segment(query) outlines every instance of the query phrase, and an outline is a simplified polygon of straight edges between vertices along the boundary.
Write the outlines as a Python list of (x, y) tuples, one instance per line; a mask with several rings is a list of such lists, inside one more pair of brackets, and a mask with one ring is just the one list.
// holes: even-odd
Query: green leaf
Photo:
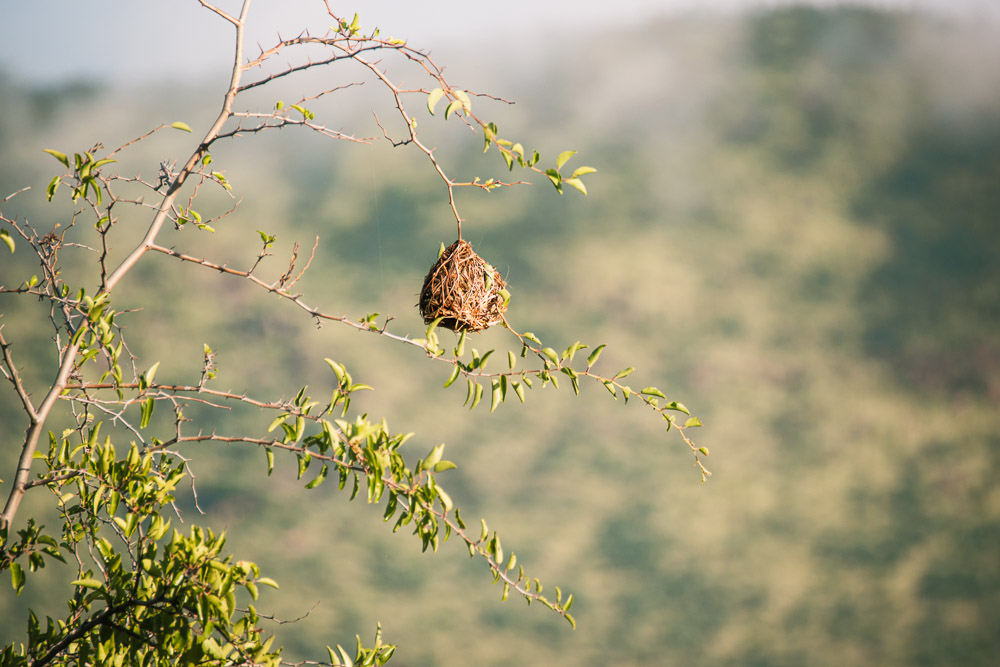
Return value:
[(171, 127), (183, 131), (188, 132), (192, 132), (191, 128), (183, 121), (178, 121), (171, 124)]
[(455, 112), (463, 109), (463, 104), (461, 100), (453, 100), (446, 108), (445, 115), (446, 121)]
[(282, 414), (275, 418), (270, 424), (267, 430), (268, 434), (272, 432), (287, 420), (290, 415), (286, 414)]
[(213, 637), (208, 637), (201, 642), (201, 647), (204, 652), (216, 660), (225, 660), (226, 654)]
[(55, 176), (50, 182), (46, 189), (47, 201), (51, 202), (54, 197), (61, 182), (61, 176)]
[(623, 378), (634, 372), (635, 368), (633, 367), (629, 367), (624, 369), (614, 376), (615, 380)]
[(469, 96), (465, 91), (461, 90), (454, 90), (452, 91), (455, 96), (462, 104), (463, 109), (467, 112), (471, 112), (471, 100)]
[(642, 389), (641, 394), (652, 396), (666, 399), (666, 395), (661, 392), (658, 388), (651, 386)]
[(338, 664), (342, 665), (342, 667), (354, 667), (354, 662), (347, 652), (343, 648), (342, 646), (338, 644), (337, 647), (339, 654), (340, 652), (341, 660)]
[(443, 488), (436, 487), (438, 498), (441, 504), (442, 508), (446, 514), (455, 506), (449, 494), (447, 494)]
[(583, 344), (579, 341), (577, 341), (570, 346), (566, 348), (562, 355), (562, 360), (571, 362), (575, 354), (578, 350), (583, 349), (590, 346)]
[(692, 427), (699, 427), (704, 425), (698, 417), (691, 417), (687, 419), (684, 425), (685, 428)]
[(494, 380), (491, 387), (492, 392), (491, 397), (491, 402), (490, 413), (494, 412), (502, 400), (504, 392), (502, 391), (500, 381)]
[(158, 361), (152, 365), (148, 371), (144, 375), (145, 379), (145, 383), (147, 387), (152, 385), (154, 378), (160, 362)]
[(571, 177), (562, 181), (576, 189), (584, 195), (588, 194), (586, 187), (580, 179), (575, 177)]
[(557, 158), (556, 165), (556, 169), (561, 169), (564, 164), (574, 155), (578, 152), (576, 151), (563, 151)]
[(278, 584), (272, 579), (268, 577), (260, 577), (254, 582), (260, 585), (265, 585), (277, 589), (279, 588)]
[(25, 575), (22, 567), (19, 563), (13, 562), (10, 565), (12, 582), (12, 586), (18, 596), (20, 595), (25, 585)]
[(451, 374), (446, 382), (443, 386), (444, 389), (450, 386), (456, 381), (460, 374), (461, 368), (456, 364)]
[(456, 469), (458, 466), (454, 462), (446, 460), (442, 460), (433, 465), (433, 471), (437, 473), (452, 469)]
[(84, 587), (94, 589), (100, 589), (102, 586), (101, 582), (93, 578), (87, 577), (88, 578), (79, 579), (72, 582), (71, 581), (71, 585)]
[(562, 178), (558, 171), (550, 168), (546, 170), (546, 174), (557, 190), (561, 195), (562, 191)]
[(43, 149), (43, 151), (51, 155), (61, 162), (68, 168), (70, 166), (69, 163), (68, 156), (61, 152), (51, 149)]
[(432, 334), (436, 328), (444, 318), (444, 316), (439, 316), (430, 322), (425, 331), (425, 336), (430, 342)]
[(681, 412), (685, 414), (690, 415), (689, 410), (683, 404), (676, 401), (674, 401), (665, 405), (664, 408), (665, 409), (673, 410)]
[(425, 470), (433, 468), (441, 459), (445, 445), (442, 443), (432, 449), (430, 453), (422, 460), (422, 465)]
[(323, 359), (331, 368), (335, 374), (340, 384), (344, 384), (347, 377), (345, 368), (338, 363), (328, 358)]
[(274, 455), (272, 449), (268, 446), (265, 451), (268, 467), (267, 475), (270, 476), (273, 470), (274, 466)]
[(589, 368), (593, 366), (597, 361), (601, 353), (606, 346), (606, 344), (600, 344), (594, 349), (587, 359), (587, 367)]
[(155, 402), (153, 397), (149, 396), (143, 403), (141, 409), (141, 417), (139, 427), (140, 429), (144, 429), (147, 427), (152, 416)]
[(495, 531), (487, 549), (493, 556), (498, 565), (501, 565), (504, 560), (504, 553), (500, 539), (497, 533)]
[(542, 354), (550, 360), (553, 364), (558, 365), (559, 361), (559, 358), (556, 352), (550, 347), (546, 347), (541, 350)]
[(594, 173), (597, 171), (595, 168), (587, 166), (581, 166), (575, 170), (569, 178), (576, 178), (587, 174)]
[(8, 247), (10, 252), (14, 254), (15, 248), (15, 243), (13, 239), (8, 232), (4, 229), (0, 229), (0, 238)]
[(311, 489), (315, 488), (321, 484), (325, 480), (328, 471), (328, 467), (325, 463), (317, 477), (310, 482), (304, 487), (307, 489)]

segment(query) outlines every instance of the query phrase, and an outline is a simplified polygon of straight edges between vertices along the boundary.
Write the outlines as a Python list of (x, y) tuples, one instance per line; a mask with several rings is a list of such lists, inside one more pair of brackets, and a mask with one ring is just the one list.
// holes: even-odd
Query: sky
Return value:
[[(229, 62), (232, 28), (194, 0), (35, 0), (10, 2), (0, 12), (0, 71), (23, 81), (47, 87), (82, 78), (92, 81), (127, 83), (198, 80)], [(330, 0), (333, 10), (350, 18), (358, 11), (363, 27), (378, 26), (384, 35), (406, 37), (410, 44), (454, 56), (455, 52), (503, 43), (514, 45), (569, 33), (641, 23), (666, 13), (725, 12), (793, 4), (790, 0), (614, 0), (503, 0), (499, 2), (469, 2), (465, 0)], [(270, 44), (278, 33), (288, 37), (307, 25), (321, 34), (329, 23), (321, 0), (254, 0), (248, 30), (250, 43)], [(906, 11), (918, 9), (1000, 22), (1000, 0), (862, 0), (853, 4)], [(217, 0), (218, 6), (238, 13), (239, 0)], [(846, 4), (837, 0), (813, 0), (807, 4), (829, 7)]]

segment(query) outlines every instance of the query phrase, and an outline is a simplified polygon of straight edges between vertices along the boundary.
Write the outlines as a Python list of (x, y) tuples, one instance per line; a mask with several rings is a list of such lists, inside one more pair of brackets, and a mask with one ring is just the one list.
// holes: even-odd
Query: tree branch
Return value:
[[(230, 116), (243, 71), (241, 62), (243, 58), (245, 23), (252, 0), (245, 0), (238, 20), (206, 2), (201, 0), (201, 4), (234, 24), (236, 31), (234, 63), (230, 85), (225, 96), (219, 115), (199, 145), (179, 172), (161, 201), (156, 214), (141, 242), (108, 277), (98, 293), (107, 295), (150, 249), (168, 216), (180, 190), (188, 176), (195, 171), (209, 144), (215, 139)], [(70, 343), (63, 353), (57, 373), (49, 391), (34, 414), (29, 414), (29, 425), (10, 493), (0, 516), (0, 528), (9, 528), (25, 492), (35, 451), (46, 421), (53, 406), (65, 387), (77, 360), (80, 345), (79, 338), (77, 343)]]
[(21, 401), (25, 411), (29, 416), (30, 419), (37, 419), (37, 414), (28, 394), (24, 387), (21, 379), (10, 352), (10, 346), (3, 336), (3, 325), (0, 325), (0, 349), (2, 349), (2, 353), (4, 365), (9, 369), (8, 378), (14, 386), (16, 392)]

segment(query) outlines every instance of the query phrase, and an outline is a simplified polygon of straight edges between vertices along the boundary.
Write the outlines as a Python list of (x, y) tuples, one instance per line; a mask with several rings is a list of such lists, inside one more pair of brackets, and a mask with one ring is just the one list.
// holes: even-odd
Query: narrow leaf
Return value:
[(490, 412), (494, 412), (502, 400), (503, 396), (499, 381), (493, 381), (491, 389), (492, 389)]
[(452, 114), (457, 111), (463, 109), (463, 104), (461, 100), (454, 100), (446, 107), (445, 116), (446, 120), (449, 119)]
[(12, 586), (18, 596), (24, 588), (25, 580), (25, 575), (22, 567), (19, 563), (13, 562), (10, 565), (12, 582)]
[(432, 449), (430, 453), (422, 461), (424, 469), (432, 469), (441, 459), (445, 445), (442, 443)]
[(690, 415), (689, 410), (683, 404), (676, 401), (674, 401), (665, 405), (664, 408), (665, 409), (673, 410), (681, 412), (685, 414)]
[(155, 402), (153, 396), (149, 396), (143, 403), (141, 408), (140, 429), (145, 429), (148, 425), (153, 412)]
[(483, 393), (483, 387), (479, 383), (475, 383), (475, 394), (471, 405), (470, 410), (475, 408), (479, 403), (482, 397)]
[(323, 359), (331, 368), (335, 374), (337, 378), (339, 383), (343, 384), (345, 380), (346, 376), (344, 367), (338, 363), (328, 358)]
[(315, 488), (321, 484), (325, 479), (327, 475), (328, 471), (328, 467), (325, 463), (317, 477), (310, 482), (304, 487), (307, 489), (311, 489)]
[(178, 121), (171, 124), (173, 128), (187, 132), (192, 132), (191, 128), (183, 121)]
[(593, 366), (597, 361), (601, 353), (606, 346), (606, 344), (600, 344), (594, 349), (587, 359), (587, 367), (589, 368)]
[(278, 416), (272, 421), (267, 430), (268, 433), (272, 432), (290, 416), (288, 414), (284, 414)]
[(446, 382), (443, 386), (444, 389), (452, 385), (456, 380), (459, 377), (461, 368), (457, 364), (453, 369), (451, 374)]
[(571, 177), (562, 181), (576, 189), (584, 195), (588, 194), (586, 187), (580, 179), (575, 177)]
[(61, 152), (51, 149), (43, 149), (43, 151), (51, 155), (61, 162), (67, 167), (69, 167), (69, 163), (68, 156)]
[(557, 156), (556, 167), (557, 169), (561, 169), (564, 164), (574, 155), (578, 152), (576, 151), (564, 151)]
[(145, 374), (146, 382), (147, 386), (151, 386), (153, 382), (154, 378), (160, 362), (158, 361), (151, 366), (149, 370)]
[(454, 469), (458, 467), (454, 462), (446, 460), (442, 460), (433, 465), (433, 470), (436, 474), (447, 470)]

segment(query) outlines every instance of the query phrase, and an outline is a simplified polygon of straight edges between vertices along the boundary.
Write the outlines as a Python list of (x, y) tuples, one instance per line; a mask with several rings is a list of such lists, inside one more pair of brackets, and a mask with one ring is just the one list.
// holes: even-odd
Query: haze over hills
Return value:
[[(446, 378), (412, 355), (330, 327), (314, 330), (289, 308), (276, 317), (240, 284), (190, 271), (146, 308), (140, 355), (176, 378), (198, 372), (205, 341), (220, 351), (220, 383), (292, 395), (305, 383), (322, 395), (330, 381), (316, 362), (327, 355), (347, 362), (355, 376), (377, 388), (356, 406), (416, 434), (413, 453), (445, 441), (459, 468), (440, 478), (466, 516), (484, 516), (538, 576), (576, 594), (577, 633), (542, 610), (500, 600), (481, 566), (447, 543), (433, 558), (381, 523), (381, 508), (349, 507), (331, 484), (305, 494), (289, 462), (266, 484), (260, 452), (218, 448), (194, 450), (203, 520), (229, 533), (231, 549), (255, 559), (283, 588), (263, 600), (283, 618), (309, 617), (274, 629), (296, 660), (384, 624), (386, 639), (402, 646), (391, 664), (858, 665), (990, 665), (1000, 651), (1000, 414), (1000, 238), (995, 211), (1000, 210), (1000, 43), (995, 26), (912, 13), (793, 8), (747, 15), (674, 17), (624, 32), (579, 37), (594, 48), (456, 69), (456, 75), (517, 102), (493, 110), (501, 129), (546, 155), (575, 148), (575, 162), (597, 166), (587, 198), (556, 195), (545, 185), (462, 195), (468, 240), (509, 278), (512, 322), (557, 343), (609, 343), (600, 363), (638, 366), (636, 383), (661, 385), (703, 419), (713, 478), (702, 486), (686, 454), (653, 423), (596, 388), (530, 392), (526, 404), (506, 404), (493, 413), (463, 410), (461, 390), (438, 390)], [(321, 142), (311, 135), (276, 134), (242, 141), (212, 154), (245, 203), (213, 236), (176, 233), (171, 242), (200, 253), (256, 252), (258, 228), (279, 236), (279, 256), (321, 234), (317, 259), (301, 285), (334, 310), (393, 313), (400, 333), (420, 333), (414, 297), (440, 243), (453, 240), (446, 200), (422, 161), (379, 140), (371, 147)], [(39, 220), (52, 165), (40, 148), (72, 150), (130, 140), (148, 126), (182, 118), (193, 127), (215, 112), (214, 90), (28, 89), (0, 80), (0, 196), (31, 183), (26, 213)], [(496, 156), (479, 157), (480, 141), (425, 115), (419, 119), (457, 172), (489, 178), (504, 171)], [(385, 103), (361, 89), (344, 103), (316, 110), (361, 136), (381, 136), (364, 103)], [(29, 587), (22, 600), (0, 594), (0, 617), (59, 598), (65, 591)], [(187, 148), (165, 141), (142, 148), (133, 165), (146, 170)], [(7, 443), (19, 433), (16, 399), (0, 393), (0, 434)], [(17, 256), (0, 264), (0, 284), (35, 270)], [(45, 355), (46, 341), (31, 341), (2, 297), (6, 325)], [(481, 350), (508, 342), (492, 331), (475, 340)], [(148, 288), (121, 290), (121, 303), (140, 303)], [(0, 640), (17, 638), (24, 625), (3, 625)], [(244, 412), (229, 419), (253, 423), (263, 416)], [(393, 382), (400, 367), (410, 382)]]

